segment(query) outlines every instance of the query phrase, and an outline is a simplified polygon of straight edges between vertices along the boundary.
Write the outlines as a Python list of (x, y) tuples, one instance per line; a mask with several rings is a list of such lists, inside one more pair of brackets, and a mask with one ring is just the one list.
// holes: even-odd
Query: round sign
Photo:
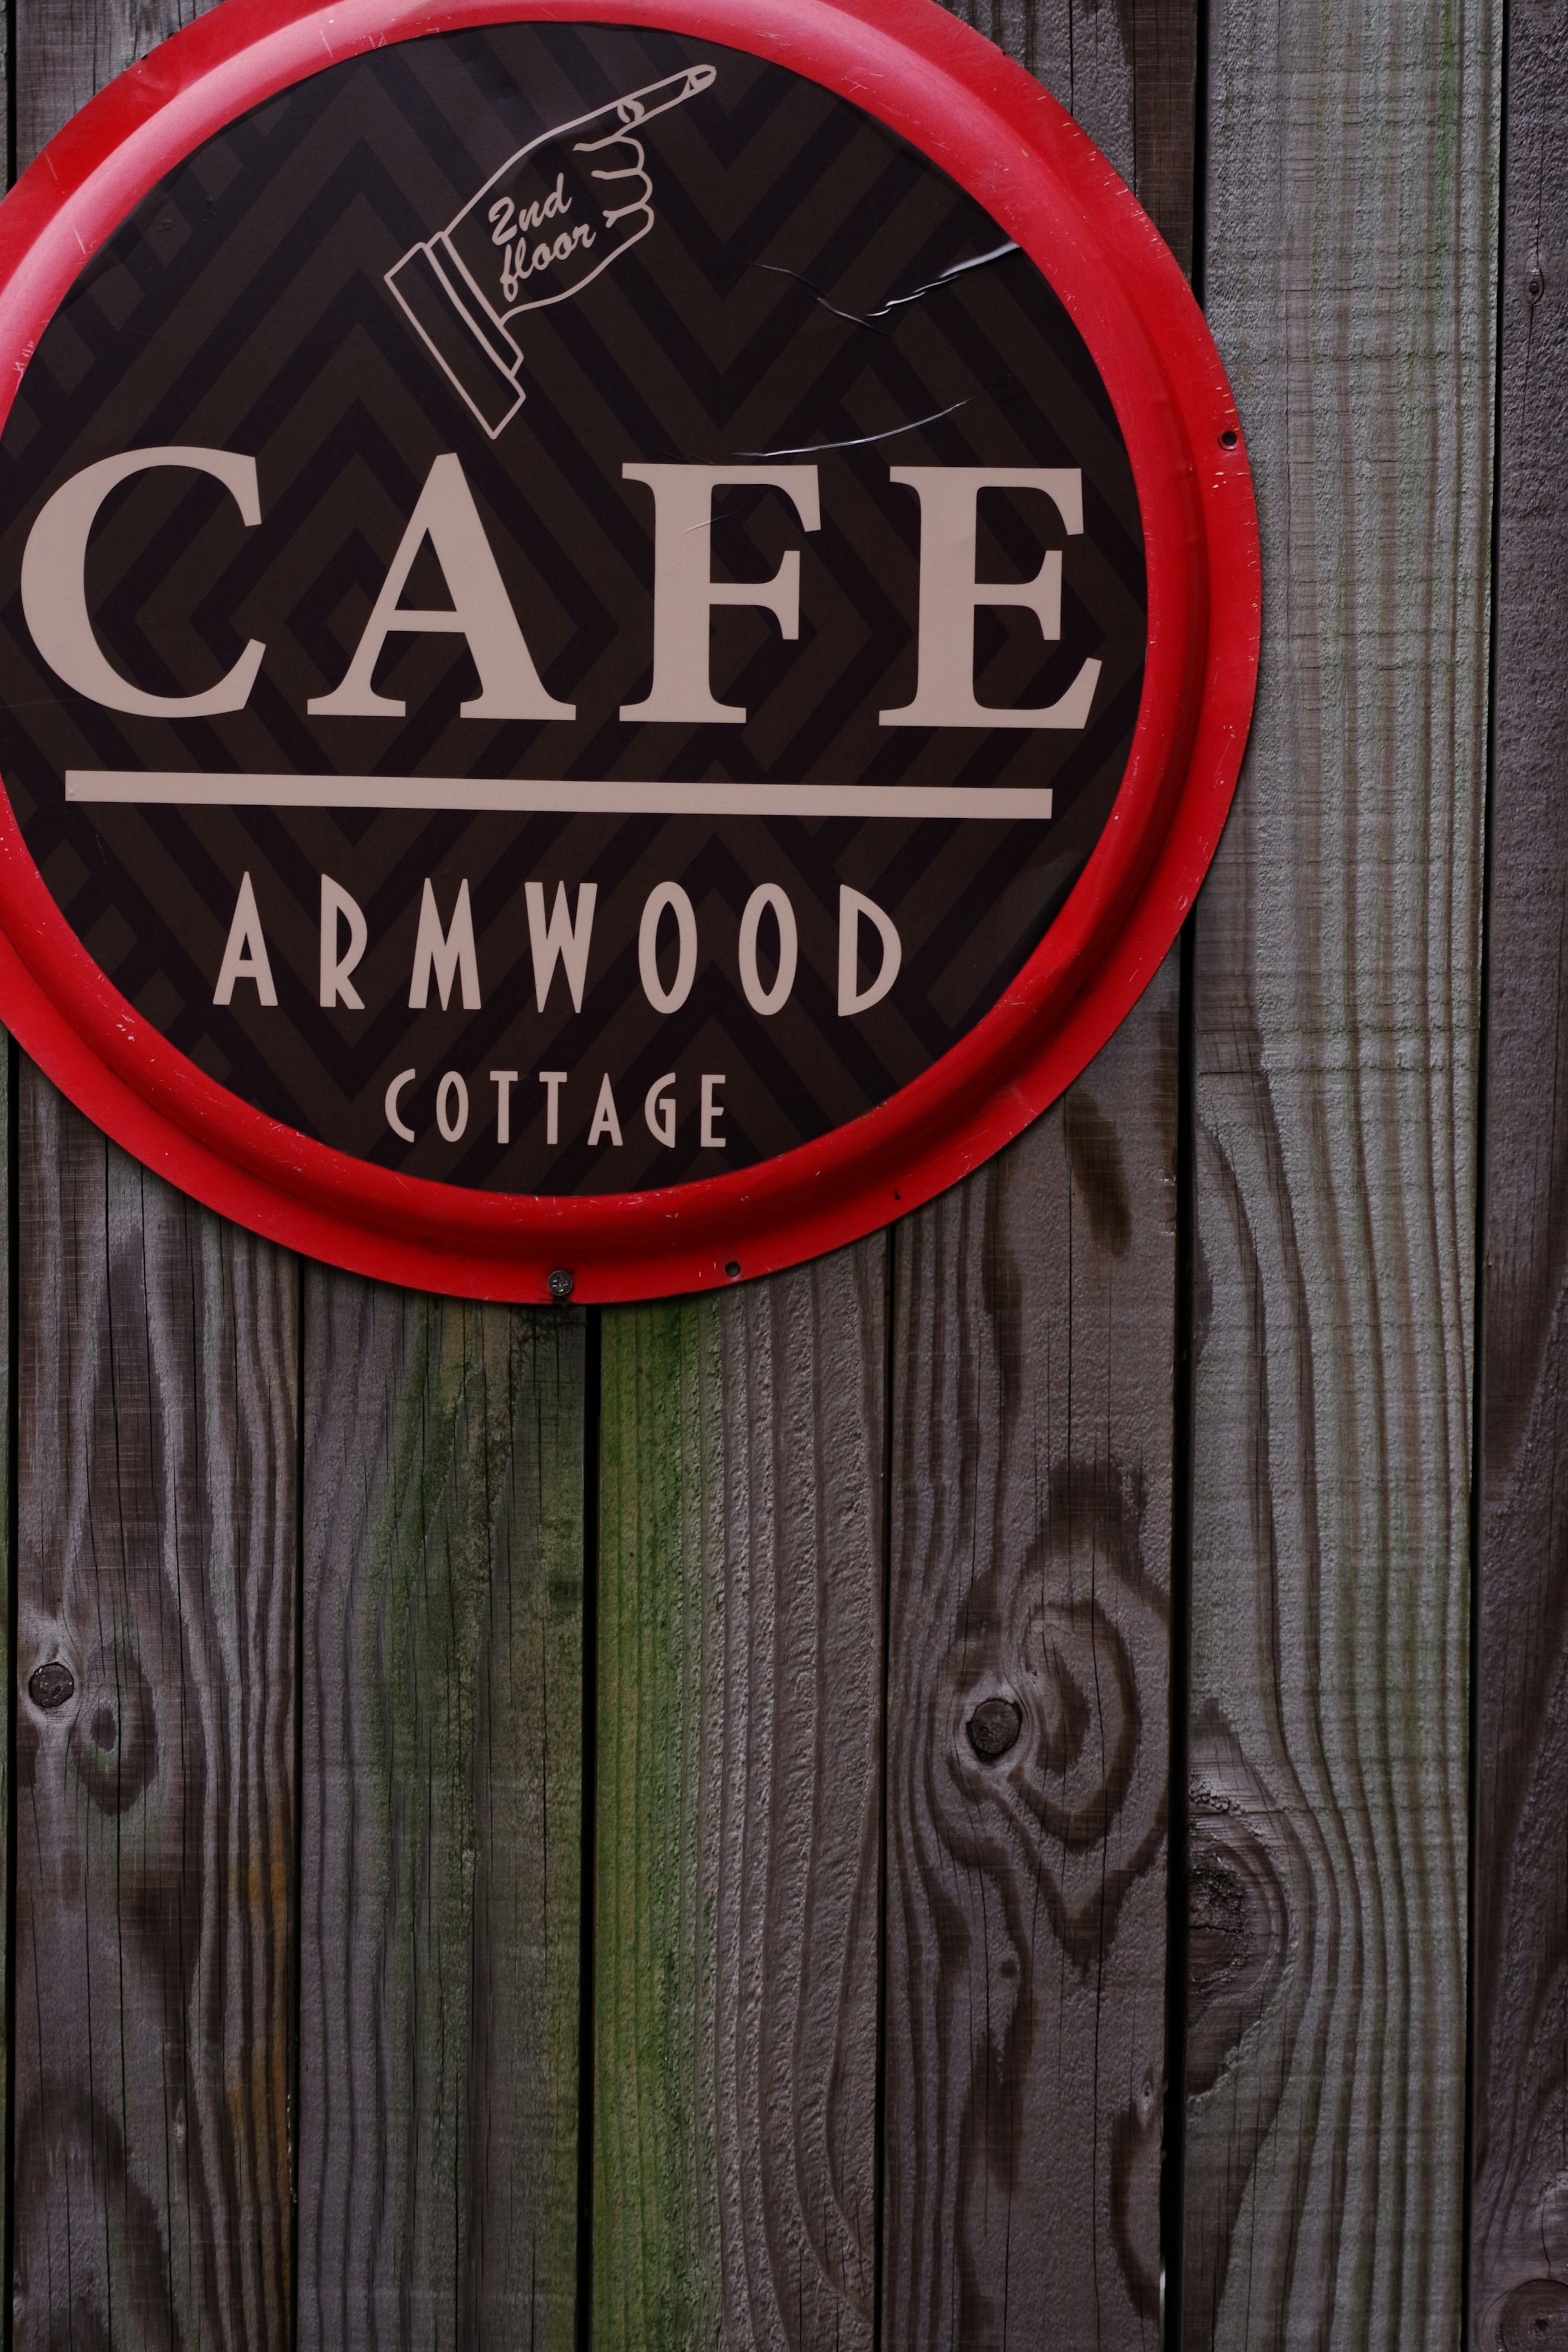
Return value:
[(47, 1072), (114, 1137), (215, 1208), (314, 1255), (379, 1276), (478, 1296), (613, 1298), (720, 1284), (799, 1260), (912, 1208), (1011, 1138), (1075, 1076), (1137, 998), (1191, 906), (1233, 792), (1258, 664), (1258, 541), (1250, 483), (1226, 375), (1173, 259), (1096, 150), (1033, 81), (925, 0), (596, 0), (588, 3), (229, 0), (126, 74), (63, 131), (0, 209), (0, 1012)]

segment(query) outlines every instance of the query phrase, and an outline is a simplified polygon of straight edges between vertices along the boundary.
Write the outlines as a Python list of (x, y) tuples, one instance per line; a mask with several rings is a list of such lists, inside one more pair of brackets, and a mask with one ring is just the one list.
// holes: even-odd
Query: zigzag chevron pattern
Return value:
[[(0, 768), (33, 854), (67, 919), (115, 984), (192, 1060), (274, 1118), (375, 1162), (458, 1184), (585, 1192), (676, 1182), (769, 1157), (857, 1116), (929, 1067), (992, 1005), (1042, 936), (1101, 830), (1124, 768), (1142, 686), (1146, 604), (1137, 501), (1114, 415), (1087, 353), (1046, 281), (1016, 253), (944, 278), (1002, 242), (994, 224), (927, 162), (851, 107), (779, 68), (668, 36), (562, 25), (461, 33), (393, 47), (327, 71), (241, 121), (176, 170), (90, 263), (41, 341), (0, 441)], [(573, 299), (521, 319), (522, 406), (492, 440), (420, 341), (384, 279), (529, 139), (627, 90), (705, 59), (714, 85), (646, 129), (656, 227)], [(68, 767), (1053, 785), (1049, 825), (67, 805)], [(978, 692), (996, 706), (1053, 700), (1091, 654), (1104, 669), (1083, 734), (882, 729), (913, 690), (920, 509), (891, 465), (1080, 466), (1087, 530), (1064, 547), (1063, 640), (1048, 647), (1027, 614), (987, 607), (977, 633)], [(819, 467), (823, 529), (804, 544), (799, 642), (753, 608), (714, 614), (712, 688), (750, 712), (743, 728), (628, 727), (616, 713), (647, 693), (651, 656), (652, 501), (626, 462), (754, 460), (783, 452)], [(375, 683), (407, 702), (405, 720), (309, 718), (305, 705), (340, 682), (433, 460), (458, 454), (542, 677), (578, 719), (544, 725), (460, 719), (476, 672), (460, 637), (394, 637)], [(110, 660), (153, 691), (191, 693), (224, 673), (253, 635), (268, 652), (244, 712), (181, 725), (120, 716), (65, 689), (39, 662), (20, 610), (21, 551), (44, 498), (79, 467), (117, 449), (183, 442), (255, 454), (263, 521), (247, 531), (216, 484), (188, 474), (144, 474), (106, 504), (89, 554), (89, 606)], [(445, 912), (468, 879), (483, 991), (479, 1011), (407, 1008), (415, 931), (426, 876)], [(598, 885), (589, 988), (577, 1015), (559, 973), (544, 1011), (535, 1006), (523, 885)], [(839, 885), (870, 895), (898, 923), (905, 961), (893, 994), (866, 1015), (841, 1020), (836, 999)], [(759, 881), (786, 889), (800, 926), (799, 974), (788, 1006), (764, 1020), (745, 1003), (736, 963), (740, 912)], [(660, 1017), (638, 986), (636, 936), (649, 889), (679, 880), (699, 917), (699, 975), (681, 1011)], [(803, 533), (777, 492), (721, 493), (711, 533), (714, 576), (766, 579)], [(369, 921), (359, 1013), (316, 1004), (320, 875), (351, 890)], [(237, 885), (251, 874), (280, 1001), (212, 1003)], [(1050, 542), (1044, 500), (983, 499), (981, 576), (1030, 577)], [(449, 1068), (466, 1076), (473, 1110), (459, 1143), (436, 1131), (436, 1084)], [(647, 1088), (676, 1072), (677, 1147), (657, 1144), (641, 1116)], [(700, 1144), (699, 1083), (723, 1072), (723, 1156)], [(611, 1073), (624, 1141), (589, 1148), (586, 1129), (604, 1073)], [(391, 1076), (412, 1065), (408, 1146), (389, 1131), (383, 1103)], [(492, 1068), (520, 1072), (510, 1145), (497, 1143)], [(568, 1071), (557, 1148), (546, 1144), (542, 1068)], [(448, 602), (427, 549), (405, 601)]]

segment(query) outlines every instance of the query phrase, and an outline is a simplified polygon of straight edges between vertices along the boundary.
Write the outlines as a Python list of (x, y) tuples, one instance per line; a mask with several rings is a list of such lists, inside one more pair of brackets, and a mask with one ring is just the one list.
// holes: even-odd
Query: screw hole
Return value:
[(732, 1280), (739, 1277), (742, 1270), (740, 1261), (731, 1260), (726, 1263), (725, 1270), (726, 1276)]
[(1219, 445), (1223, 449), (1231, 450), (1238, 446), (1239, 436), (1236, 429), (1227, 427), (1219, 434)]

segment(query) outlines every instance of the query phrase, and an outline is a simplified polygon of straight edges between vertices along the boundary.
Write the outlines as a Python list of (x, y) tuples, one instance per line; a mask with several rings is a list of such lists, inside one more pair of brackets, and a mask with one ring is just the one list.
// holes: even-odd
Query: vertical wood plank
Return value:
[(879, 1239), (731, 1295), (605, 1314), (601, 1505), (593, 2339), (601, 2351), (660, 2352), (678, 2347), (870, 2347), (873, 2301), (886, 1246)]
[(1173, 1004), (1168, 972), (1148, 1016), (1125, 1029), (1059, 1108), (985, 1170), (899, 1228), (894, 1338), (895, 1438), (889, 1670), (885, 2338), (889, 2347), (1158, 2343), (1160, 2324), (1159, 2174), (1163, 2084), (1175, 1111)]
[[(19, 1397), (16, 1995), (14, 2205), (16, 2341), (283, 2342), (289, 2311), (288, 2112), (292, 1819), (296, 1271), (291, 1261), (193, 1208), (108, 1147), (24, 1063), (19, 1118), (24, 1286), (17, 1301), (26, 1403)], [(102, 83), (194, 14), (173, 0), (20, 0), (12, 55), (18, 170)], [(45, 1707), (27, 1690), (38, 1664), (53, 1661), (72, 1675), (70, 1696)]]
[(1530, 0), (1509, 12), (1506, 215), (1500, 293), (1501, 394), (1487, 1093), (1475, 1906), (1475, 2119), (1471, 2340), (1489, 2347), (1552, 2342), (1568, 2331), (1568, 1539), (1561, 1467), (1568, 1434), (1568, 1135), (1560, 1074), (1568, 1013), (1563, 950), (1568, 903), (1568, 577), (1563, 520), (1568, 504), (1568, 15)]
[(336, 2352), (405, 2341), (435, 2352), (482, 2344), (570, 2347), (576, 2285), (584, 1328), (581, 1313), (511, 1310), (415, 1296), (311, 1268), (306, 1285), (305, 1556), (299, 2343)]
[(1045, 84), (1093, 139), (1135, 192), (1186, 272), (1192, 264), (1198, 6), (1191, 0), (942, 0), (950, 11), (984, 33)]
[(23, 172), (57, 131), (107, 82), (216, 1), (193, 0), (16, 0), (16, 169)]
[[(1161, 2307), (1159, 2184), (1164, 2077), (1165, 1898), (1178, 994), (1175, 956), (1079, 1084), (998, 1161), (898, 1230), (893, 1547), (889, 1663), (885, 2338), (891, 2347), (1158, 2342)], [(1191, 257), (1196, 8), (1130, 0), (1113, 9), (971, 0), (961, 12), (1048, 83), (1135, 188), (1184, 266)]]
[[(0, 1542), (3, 1546), (4, 1571), (0, 1576), (0, 1601), (6, 1612), (0, 1634), (0, 1658), (13, 1713), (16, 1708), (11, 1635), (16, 1561), (12, 1531), (12, 1471), (10, 1441), (16, 1404), (12, 1376), (12, 1314), (16, 1276), (12, 1245), (13, 1174), (11, 1152), (11, 1120), (14, 1112), (11, 1040), (0, 1028), (0, 1136), (5, 1137), (5, 1167), (0, 1178), (0, 1329), (5, 1332), (4, 1368), (0, 1372), (0, 1427), (5, 1433), (4, 1458), (0, 1472)], [(0, 1758), (0, 1870), (8, 1887), (14, 1796), (12, 1781), (10, 1725), (6, 1722), (5, 1753)], [(16, 1982), (15, 1944), (8, 1938), (0, 1956), (0, 2002), (10, 2015), (9, 1994)], [(0, 2081), (0, 2147), (9, 2147), (8, 2078)], [(11, 2204), (11, 2182), (8, 2170), (0, 2181), (0, 2230)]]
[[(11, 1675), (15, 1663), (10, 1654), (13, 1592), (16, 1564), (11, 1535), (11, 1434), (16, 1402), (13, 1392), (11, 1347), (14, 1267), (12, 1262), (11, 1229), (12, 1192), (11, 1126), (12, 1110), (11, 1043), (8, 1032), (0, 1027), (0, 1136), (5, 1137), (5, 1169), (0, 1186), (0, 1328), (5, 1332), (5, 1366), (0, 1377), (0, 1428), (5, 1431), (4, 1465), (0, 1469), (0, 1528), (4, 1529), (4, 1575), (0, 1577), (0, 1601), (5, 1607), (5, 1627), (0, 1635), (0, 1669), (16, 1703)], [(0, 1874), (8, 1886), (13, 1791), (11, 1784), (10, 1735), (7, 1722), (4, 1757), (0, 1757)], [(14, 62), (9, 20), (0, 26), (0, 88), (10, 104)], [(0, 2011), (8, 2015), (7, 1993), (15, 1979), (15, 1950), (8, 1941), (0, 1956)], [(0, 2084), (0, 2147), (8, 2147), (7, 2079)], [(0, 2232), (10, 2207), (11, 2183), (8, 2171), (0, 2184)], [(6, 189), (15, 183), (7, 138), (5, 160)]]
[(292, 1260), (179, 1197), (106, 1142), (24, 1061), (21, 1076), (15, 2245), (15, 2342), (250, 2345), (287, 2340), (289, 2305), (289, 2074), (294, 1726), (296, 1267)]
[(1210, 44), (1207, 311), (1248, 432), (1263, 531), (1264, 652), (1258, 711), (1238, 801), (1200, 906), (1197, 965), (1197, 1224), (1191, 1765), (1193, 1926), (1184, 2332), (1190, 2345), (1385, 2347), (1452, 2343), (1459, 2328), (1466, 1988), (1468, 1506), (1480, 875), (1487, 647), (1500, 16), (1486, 0), (1323, 7), (1316, 0), (1215, 1)]

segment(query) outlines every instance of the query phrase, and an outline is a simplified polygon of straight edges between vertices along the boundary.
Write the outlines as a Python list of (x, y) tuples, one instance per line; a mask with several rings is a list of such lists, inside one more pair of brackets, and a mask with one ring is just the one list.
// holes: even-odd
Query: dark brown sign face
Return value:
[(48, 893), (96, 965), (174, 1047), (250, 1107), (353, 1158), (451, 1185), (519, 1193), (626, 1193), (747, 1168), (852, 1121), (927, 1071), (993, 1008), (1045, 936), (1105, 825), (1128, 760), (1144, 675), (1147, 591), (1138, 497), (1110, 397), (1061, 302), (1033, 261), (931, 161), (840, 96), (777, 65), (679, 34), (521, 23), (454, 31), (373, 51), (302, 80), (190, 152), (96, 252), (42, 334), (0, 436), (0, 774)]

